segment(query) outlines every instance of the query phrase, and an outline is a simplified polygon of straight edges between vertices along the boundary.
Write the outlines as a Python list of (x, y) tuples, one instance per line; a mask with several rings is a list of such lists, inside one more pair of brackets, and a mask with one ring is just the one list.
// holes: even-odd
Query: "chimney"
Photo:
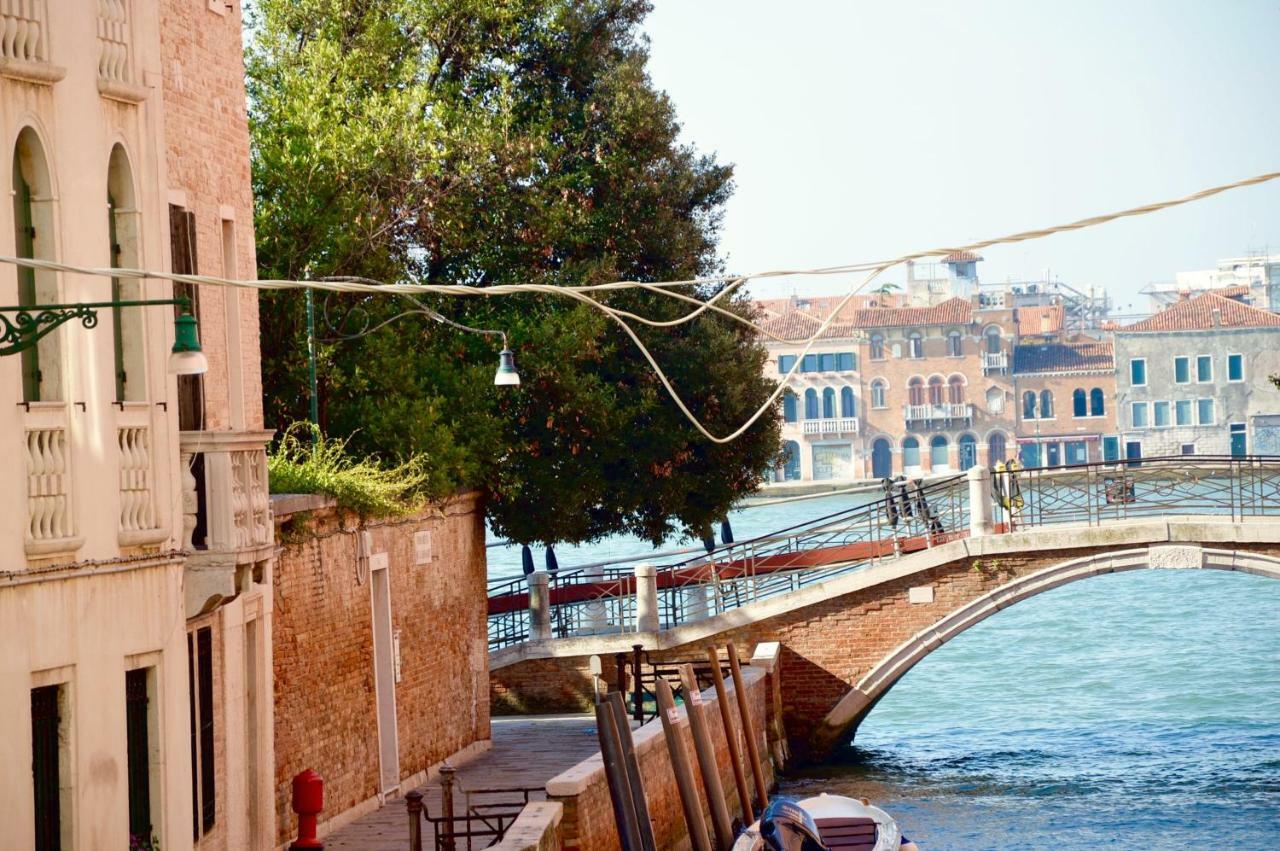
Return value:
[(1222, 327), (1222, 313), (1220, 308), (1214, 307), (1211, 312), (1212, 316), (1212, 325), (1215, 327)]
[(1189, 300), (1190, 296), (1190, 289), (1182, 289), (1178, 291), (1178, 299), (1180, 302)]

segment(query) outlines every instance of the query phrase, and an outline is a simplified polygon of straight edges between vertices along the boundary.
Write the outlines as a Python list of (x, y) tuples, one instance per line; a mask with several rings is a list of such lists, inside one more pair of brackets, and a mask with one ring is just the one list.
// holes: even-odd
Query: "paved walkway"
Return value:
[[(455, 793), (455, 812), (463, 813), (467, 798), (458, 789), (543, 787), (547, 781), (598, 750), (594, 716), (580, 715), (496, 717), (492, 722), (492, 748), (475, 758), (457, 766)], [(324, 838), (328, 851), (408, 851), (408, 818), (403, 797), (397, 797), (378, 810), (355, 821)], [(420, 788), (428, 812), (435, 817), (441, 812), (440, 787), (434, 783)], [(429, 823), (424, 820), (423, 849), (432, 849), (434, 836)], [(485, 847), (487, 840), (477, 840), (476, 848)]]

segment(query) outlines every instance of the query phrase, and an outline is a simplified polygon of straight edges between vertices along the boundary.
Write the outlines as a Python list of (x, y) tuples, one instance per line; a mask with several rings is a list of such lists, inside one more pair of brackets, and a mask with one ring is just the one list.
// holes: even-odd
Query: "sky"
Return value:
[[(1280, 168), (1280, 0), (1003, 2), (836, 2), (832, 0), (655, 0), (645, 30), (651, 41), (651, 79), (674, 101), (685, 141), (734, 165), (736, 190), (727, 206), (720, 245), (734, 273), (821, 266), (876, 259), (1060, 223), (1180, 195)], [(1024, 244), (985, 249), (978, 273), (987, 282), (1055, 277), (1075, 287), (1104, 286), (1121, 313), (1148, 309), (1139, 289), (1151, 282), (1172, 281), (1177, 271), (1213, 268), (1218, 259), (1266, 248), (1280, 255), (1280, 181), (1220, 195), (1191, 206)], [(812, 277), (753, 283), (756, 297), (846, 292), (854, 280)], [(897, 268), (882, 279), (901, 283), (906, 273)]]

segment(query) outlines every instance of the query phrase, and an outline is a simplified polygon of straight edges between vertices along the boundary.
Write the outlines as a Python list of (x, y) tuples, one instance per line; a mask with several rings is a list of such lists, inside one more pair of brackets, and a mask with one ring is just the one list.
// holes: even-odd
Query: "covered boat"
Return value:
[(732, 851), (851, 851), (898, 851), (902, 842), (899, 828), (895, 820), (882, 810), (857, 799), (824, 793), (817, 796), (798, 800), (775, 798), (758, 821), (743, 832), (733, 846)]

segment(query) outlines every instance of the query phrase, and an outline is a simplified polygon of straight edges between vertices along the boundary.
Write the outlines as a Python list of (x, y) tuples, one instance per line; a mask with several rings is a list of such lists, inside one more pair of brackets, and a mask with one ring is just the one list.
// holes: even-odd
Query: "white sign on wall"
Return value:
[(415, 533), (414, 538), (414, 565), (420, 565), (427, 564), (433, 561), (432, 534), (430, 531), (420, 531)]

